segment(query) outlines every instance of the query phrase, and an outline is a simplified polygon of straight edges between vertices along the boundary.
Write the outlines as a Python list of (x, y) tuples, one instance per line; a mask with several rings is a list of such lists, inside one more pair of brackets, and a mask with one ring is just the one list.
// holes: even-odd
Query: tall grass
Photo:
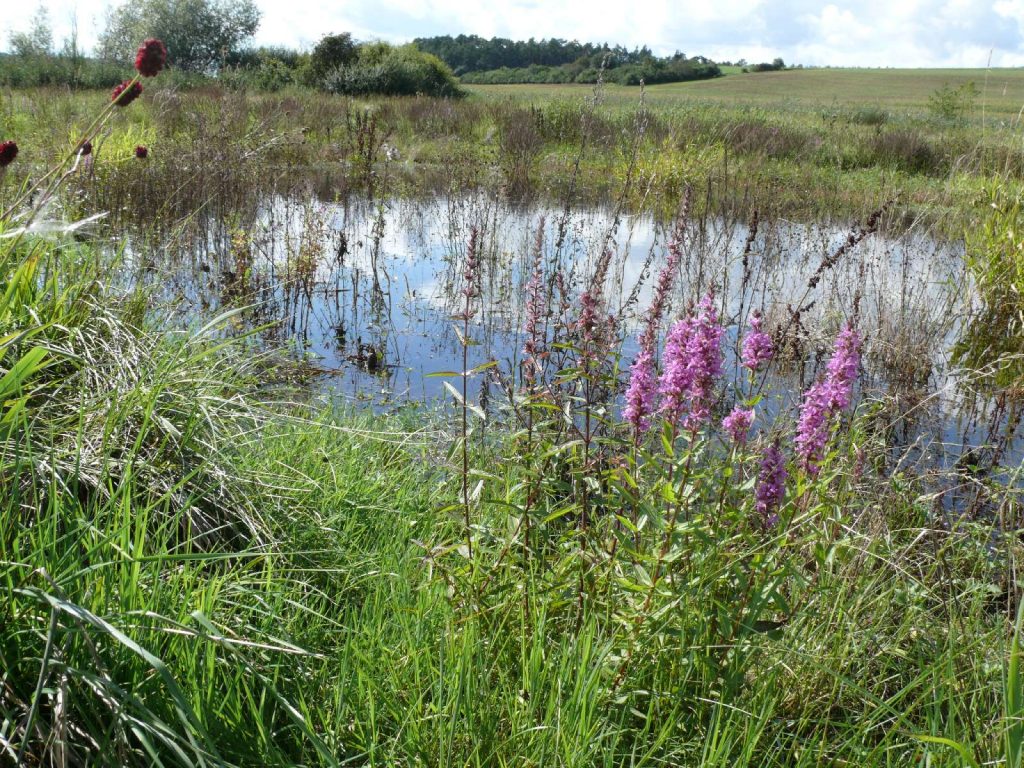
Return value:
[[(738, 390), (723, 390), (714, 360), (715, 339), (748, 334), (710, 297), (698, 308), (650, 309), (670, 327), (670, 345), (651, 322), (652, 375), (662, 383), (662, 411), (647, 410), (648, 431), (620, 415), (624, 329), (607, 299), (608, 242), (590, 264), (567, 272), (540, 230), (532, 259), (528, 367), (461, 370), (457, 409), (390, 417), (332, 411), (275, 385), (281, 362), (258, 346), (238, 322), (246, 306), (182, 327), (145, 293), (112, 281), (109, 256), (78, 240), (21, 193), (42, 174), (33, 167), (2, 179), (11, 209), (0, 242), (0, 746), (5, 761), (26, 765), (651, 765), (751, 766), (1020, 764), (1019, 466), (989, 477), (967, 466), (929, 477), (892, 463), (872, 402), (854, 408), (835, 386), (850, 386), (857, 365), (829, 366), (830, 388), (810, 390), (799, 413), (765, 421), (756, 370)], [(461, 330), (465, 352), (487, 263), (465, 264)], [(789, 477), (782, 497), (765, 494), (765, 456), (780, 444)], [(360, 117), (365, 164), (355, 171), (376, 185), (374, 158), (385, 135)], [(827, 402), (822, 452), (792, 438), (812, 422), (805, 409)], [(721, 420), (735, 403), (757, 411), (746, 440), (731, 439)], [(499, 393), (487, 410), (469, 406), (469, 380), (487, 370)], [(691, 247), (680, 224), (663, 279), (672, 280)], [(876, 228), (877, 217), (818, 267), (808, 286)], [(798, 318), (766, 318), (778, 349)], [(76, 157), (70, 151), (51, 176), (75, 183)], [(640, 173), (645, 154), (634, 140), (623, 172)], [(857, 300), (841, 310), (853, 333), (861, 319)], [(170, 189), (156, 182), (143, 214)], [(947, 502), (969, 482), (969, 504)], [(210, 133), (206, 151), (232, 143)], [(222, 161), (245, 166), (238, 147)], [(993, 222), (994, 243), (1010, 220)], [(596, 117), (586, 140), (601, 141)]]
[[(656, 88), (645, 99), (644, 136), (636, 137), (637, 96), (605, 95), (595, 109), (581, 109), (582, 99), (528, 91), (503, 100), (487, 94), (457, 101), (423, 98), (347, 97), (284, 91), (274, 94), (236, 92), (214, 84), (191, 91), (155, 86), (146, 91), (141, 106), (96, 141), (96, 153), (122, 162), (95, 166), (103, 174), (81, 199), (91, 211), (110, 210), (113, 222), (132, 210), (140, 166), (127, 162), (136, 143), (151, 145), (147, 173), (169, 212), (185, 218), (205, 201), (196, 190), (220, 191), (214, 201), (243, 205), (269, 192), (295, 186), (297, 176), (330, 171), (342, 190), (360, 186), (366, 174), (348, 172), (366, 163), (367, 126), (401, 158), (392, 165), (403, 189), (433, 191), (500, 184), (518, 195), (542, 193), (561, 198), (574, 175), (587, 181), (572, 189), (575, 200), (615, 198), (632, 163), (639, 187), (648, 191), (643, 199), (668, 215), (687, 183), (709, 190), (708, 202), (747, 215), (754, 209), (798, 216), (864, 215), (877, 204), (880, 188), (889, 197), (900, 191), (909, 215), (927, 218), (947, 234), (958, 235), (973, 200), (996, 177), (1017, 178), (1024, 163), (1013, 125), (936, 124), (925, 107), (877, 115), (824, 103), (772, 105), (658, 98)], [(0, 132), (23, 139), (25, 170), (67, 145), (66, 125), (84, 130), (95, 93), (37, 89), (12, 91), (0, 119)], [(584, 140), (587, 145), (582, 167), (574, 170)], [(380, 164), (387, 152), (369, 155)]]

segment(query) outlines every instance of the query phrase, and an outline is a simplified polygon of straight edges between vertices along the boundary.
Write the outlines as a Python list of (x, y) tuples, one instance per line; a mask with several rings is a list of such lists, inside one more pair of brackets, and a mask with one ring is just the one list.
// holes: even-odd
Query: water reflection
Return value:
[[(216, 221), (197, 246), (165, 243), (158, 259), (148, 247), (137, 274), (187, 311), (208, 312), (230, 304), (256, 303), (252, 323), (274, 323), (264, 335), (323, 372), (320, 385), (341, 397), (381, 408), (444, 397), (443, 379), (429, 374), (460, 369), (462, 350), (450, 317), (458, 311), (462, 263), (470, 228), (480, 228), (483, 264), (481, 310), (473, 319), (470, 367), (495, 359), (506, 372), (518, 370), (531, 246), (539, 220), (545, 220), (543, 262), (550, 282), (555, 275), (576, 294), (589, 281), (599, 254), (611, 254), (605, 293), (623, 338), (621, 370), (632, 358), (637, 320), (645, 309), (674, 224), (646, 215), (616, 215), (609, 207), (567, 211), (542, 204), (520, 209), (486, 193), (415, 200), (396, 198), (381, 202), (351, 197), (335, 202), (279, 196), (267, 200), (250, 226)], [(992, 434), (993, 401), (971, 396), (971, 375), (950, 367), (950, 352), (972, 299), (960, 245), (937, 242), (920, 231), (867, 237), (808, 285), (826, 257), (837, 252), (848, 237), (847, 228), (760, 220), (754, 232), (747, 223), (711, 217), (687, 223), (683, 259), (671, 310), (675, 314), (712, 289), (730, 328), (732, 386), (748, 390), (735, 357), (739, 334), (753, 308), (765, 313), (767, 329), (789, 329), (783, 341), (787, 354), (756, 387), (766, 394), (763, 415), (785, 414), (822, 366), (837, 328), (853, 314), (866, 338), (862, 394), (878, 400), (877, 420), (899, 459), (947, 465)], [(1020, 459), (1015, 440), (1002, 458)]]

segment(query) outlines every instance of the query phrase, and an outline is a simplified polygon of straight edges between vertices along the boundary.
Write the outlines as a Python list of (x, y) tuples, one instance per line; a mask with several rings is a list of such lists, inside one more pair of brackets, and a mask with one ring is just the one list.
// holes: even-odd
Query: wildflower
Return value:
[(93, 146), (91, 141), (87, 140), (79, 147), (79, 156), (85, 157), (91, 155), (93, 150)]
[(733, 443), (739, 446), (745, 445), (747, 439), (747, 435), (754, 419), (754, 409), (744, 410), (737, 405), (728, 416), (726, 416), (721, 425), (729, 434)]
[(777, 512), (783, 500), (785, 493), (785, 484), (788, 476), (783, 455), (776, 440), (766, 451), (761, 461), (755, 493), (755, 508), (760, 517), (765, 528), (773, 527), (778, 520)]
[(669, 333), (665, 348), (665, 369), (659, 384), (659, 392), (662, 398), (660, 409), (675, 424), (686, 410), (687, 414), (684, 426), (694, 431), (709, 418), (711, 391), (715, 380), (722, 372), (721, 336), (723, 332), (712, 303), (713, 297), (709, 293), (700, 303), (695, 314), (676, 323)]
[(135, 157), (139, 159), (146, 159), (148, 156), (148, 148), (142, 145), (137, 145), (134, 151)]
[(859, 365), (861, 339), (848, 323), (837, 337), (834, 347), (834, 353), (827, 366), (827, 378), (832, 383), (831, 392), (833, 407), (837, 409), (844, 409), (849, 406), (852, 392), (852, 386), (856, 378)]
[(649, 426), (649, 417), (653, 414), (657, 387), (655, 379), (654, 349), (665, 307), (681, 257), (681, 253), (678, 242), (674, 240), (669, 245), (669, 254), (666, 264), (659, 274), (643, 331), (639, 339), (640, 350), (631, 367), (631, 376), (625, 397), (626, 405), (623, 411), (623, 417), (634, 427), (637, 437), (645, 433)]
[(543, 342), (543, 329), (538, 327), (545, 310), (545, 302), (543, 294), (543, 266), (542, 262), (544, 230), (544, 217), (540, 217), (534, 245), (532, 273), (526, 288), (527, 293), (525, 331), (526, 338), (523, 349), (526, 382), (532, 387), (536, 381), (536, 376), (540, 369), (539, 359)]
[(141, 95), (143, 89), (140, 83), (125, 80), (115, 87), (112, 92), (111, 100), (119, 107), (125, 107)]
[(167, 49), (163, 42), (155, 38), (150, 38), (145, 40), (138, 50), (135, 62), (135, 68), (144, 77), (154, 77), (165, 67), (167, 58)]
[(751, 330), (745, 337), (742, 348), (742, 364), (752, 371), (756, 371), (771, 360), (774, 353), (774, 347), (771, 337), (761, 329), (763, 319), (759, 312), (755, 311), (751, 316), (749, 321)]
[(825, 377), (810, 387), (805, 394), (800, 414), (795, 441), (798, 455), (804, 468), (813, 476), (817, 475), (830, 434), (833, 416), (850, 405), (853, 385), (859, 364), (860, 338), (848, 323), (837, 337), (833, 354), (827, 366)]
[(0, 168), (4, 168), (14, 161), (19, 151), (16, 142), (12, 140), (9, 140), (0, 142)]
[(630, 381), (625, 396), (626, 405), (623, 411), (623, 418), (632, 425), (638, 437), (646, 432), (649, 427), (649, 416), (653, 413), (656, 390), (655, 370), (652, 352), (642, 348), (631, 366)]

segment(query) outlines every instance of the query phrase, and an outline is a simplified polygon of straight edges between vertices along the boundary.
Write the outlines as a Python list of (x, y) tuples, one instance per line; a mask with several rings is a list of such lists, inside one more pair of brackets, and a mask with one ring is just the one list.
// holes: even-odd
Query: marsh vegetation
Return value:
[(730, 78), (661, 89), (481, 89), (462, 99), (364, 97), (147, 84), (135, 103), (101, 110), (106, 94), (39, 89), (3, 93), (0, 137), (18, 136), (16, 153), (0, 145), (0, 479), (0, 752), (25, 765), (1012, 765), (1021, 764), (1020, 600), (1022, 223), (1020, 127), (1000, 109), (940, 116), (919, 93), (909, 108), (879, 103), (730, 101), (719, 91)]

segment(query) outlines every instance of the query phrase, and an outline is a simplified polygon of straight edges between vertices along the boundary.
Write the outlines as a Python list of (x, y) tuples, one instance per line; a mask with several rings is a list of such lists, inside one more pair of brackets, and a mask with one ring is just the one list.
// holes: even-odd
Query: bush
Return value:
[(325, 35), (316, 45), (310, 55), (309, 67), (312, 80), (315, 84), (319, 84), (336, 69), (348, 66), (355, 62), (358, 56), (358, 49), (349, 33)]
[(225, 69), (220, 75), (220, 79), (226, 87), (241, 90), (253, 89), (263, 91), (274, 92), (298, 82), (298, 71), (290, 67), (284, 62), (275, 58), (263, 58), (254, 66), (250, 68), (235, 68)]
[(462, 92), (451, 70), (435, 56), (421, 52), (413, 46), (394, 47), (384, 43), (361, 46), (357, 59), (353, 64), (336, 68), (325, 77), (323, 87), (331, 93), (350, 95), (382, 94), (387, 95), (423, 95), (443, 97), (461, 96)]
[(966, 116), (973, 108), (976, 100), (980, 93), (976, 85), (972, 81), (954, 88), (948, 84), (945, 84), (930, 95), (928, 107), (930, 112), (939, 119), (958, 122), (963, 121)]
[(0, 85), (15, 88), (28, 88), (57, 85), (88, 89), (104, 89), (112, 87), (131, 75), (130, 67), (106, 60), (64, 56), (22, 56), (0, 55)]

